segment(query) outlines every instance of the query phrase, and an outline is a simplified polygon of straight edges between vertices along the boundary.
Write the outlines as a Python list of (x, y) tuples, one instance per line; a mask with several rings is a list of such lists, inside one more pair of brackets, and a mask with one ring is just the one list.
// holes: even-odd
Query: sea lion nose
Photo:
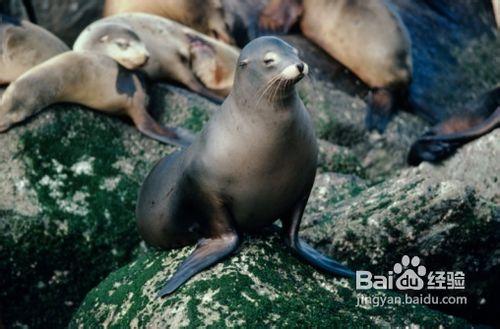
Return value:
[(304, 71), (305, 66), (304, 63), (300, 63), (296, 65), (298, 70), (299, 70), (300, 73), (303, 73)]

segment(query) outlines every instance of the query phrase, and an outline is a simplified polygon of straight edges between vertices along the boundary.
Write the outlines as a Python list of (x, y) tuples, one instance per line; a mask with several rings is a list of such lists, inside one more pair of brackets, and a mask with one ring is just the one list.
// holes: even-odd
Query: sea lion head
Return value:
[(128, 27), (126, 26), (114, 23), (102, 24), (98, 27), (91, 27), (99, 30), (92, 33), (92, 40), (88, 40), (91, 42), (93, 51), (97, 51), (106, 55), (112, 58), (126, 68), (130, 70), (136, 69), (146, 64), (150, 55), (145, 45), (137, 34)]
[(188, 9), (192, 13), (198, 13), (194, 15), (193, 28), (211, 37), (226, 43), (235, 45), (235, 42), (231, 34), (229, 26), (226, 21), (225, 11), (221, 0), (196, 0), (188, 2), (192, 8)]
[(239, 94), (236, 98), (249, 98), (242, 95), (257, 99), (263, 97), (267, 98), (270, 102), (286, 98), (295, 92), (295, 84), (303, 78), (308, 72), (308, 65), (299, 58), (297, 49), (280, 39), (275, 37), (261, 37), (254, 40), (244, 47), (238, 60), (238, 65), (235, 76), (233, 91)]
[(0, 133), (3, 133), (7, 131), (13, 126), (18, 123), (21, 122), (31, 115), (31, 111), (29, 111), (32, 102), (37, 102), (34, 98), (27, 97), (21, 100), (15, 97), (6, 97), (6, 93), (9, 91), (5, 91), (4, 96), (0, 95)]

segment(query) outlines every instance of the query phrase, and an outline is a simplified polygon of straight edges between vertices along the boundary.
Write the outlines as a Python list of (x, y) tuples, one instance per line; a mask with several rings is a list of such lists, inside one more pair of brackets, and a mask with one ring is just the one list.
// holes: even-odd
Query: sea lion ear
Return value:
[(103, 35), (105, 36), (101, 37), (99, 41), (103, 43), (108, 41), (109, 39), (109, 35)]

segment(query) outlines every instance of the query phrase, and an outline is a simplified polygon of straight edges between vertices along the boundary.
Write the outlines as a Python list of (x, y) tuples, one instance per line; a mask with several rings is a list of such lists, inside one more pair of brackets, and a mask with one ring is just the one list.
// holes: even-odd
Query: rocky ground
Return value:
[[(172, 299), (155, 300), (152, 295), (190, 249), (165, 253), (149, 251), (141, 244), (134, 224), (134, 207), (138, 188), (154, 162), (175, 149), (143, 137), (128, 121), (110, 117), (74, 105), (56, 105), (28, 122), (1, 135), (0, 188), (0, 247), (1, 291), (3, 321), (14, 326), (64, 327), (88, 292), (111, 272), (132, 261), (129, 265), (112, 274), (88, 295), (71, 325), (105, 323), (120, 326), (127, 324), (158, 324), (168, 320), (187, 324), (254, 323), (261, 320), (277, 324), (316, 322), (318, 326), (339, 323), (381, 324), (402, 326), (411, 324), (461, 326), (463, 322), (423, 307), (398, 307), (361, 309), (355, 306), (354, 284), (323, 276), (292, 258), (274, 236), (254, 237), (246, 241), (240, 254), (200, 276)], [(415, 169), (404, 169), (405, 153), (411, 141), (426, 125), (418, 119), (406, 113), (399, 114), (384, 135), (368, 134), (363, 130), (364, 102), (361, 98), (330, 88), (327, 83), (315, 81), (315, 96), (311, 96), (311, 82), (304, 81), (299, 90), (314, 115), (320, 140), (319, 172), (301, 232), (307, 240), (327, 253), (355, 268), (384, 272), (404, 253), (421, 255), (428, 266), (440, 265), (444, 270), (459, 269), (467, 271), (474, 318), (481, 318), (497, 300), (494, 295), (498, 273), (498, 131), (469, 145), (442, 166), (423, 165)], [(151, 91), (153, 113), (166, 123), (198, 131), (217, 107), (204, 99), (176, 87), (157, 85)], [(244, 287), (238, 295), (233, 291)]]
[[(176, 149), (143, 137), (128, 120), (103, 115), (75, 105), (65, 104), (52, 106), (31, 120), (0, 136), (0, 319), (9, 327), (58, 328), (69, 327), (115, 327), (160, 326), (164, 324), (219, 326), (223, 324), (254, 326), (261, 324), (330, 327), (338, 325), (399, 327), (417, 325), (424, 327), (466, 327), (470, 322), (498, 324), (500, 252), (499, 130), (466, 146), (442, 165), (423, 164), (417, 168), (407, 168), (405, 160), (410, 144), (430, 126), (416, 116), (399, 112), (384, 135), (365, 132), (364, 122), (366, 88), (342, 67), (303, 40), (292, 36), (286, 39), (302, 49), (301, 54), (312, 67), (312, 77), (300, 83), (299, 93), (313, 116), (320, 144), (318, 174), (300, 233), (312, 245), (355, 269), (384, 274), (405, 254), (418, 255), (428, 269), (465, 272), (468, 304), (462, 307), (431, 309), (424, 306), (356, 306), (354, 283), (325, 276), (296, 260), (283, 246), (274, 232), (246, 238), (238, 255), (199, 275), (171, 297), (159, 300), (153, 295), (191, 249), (162, 252), (150, 250), (142, 243), (135, 226), (134, 209), (139, 186), (155, 162)], [(449, 66), (435, 72), (431, 93), (424, 93), (429, 101), (451, 108), (497, 83), (499, 73), (498, 57), (488, 62), (488, 54), (498, 47), (499, 38), (486, 38), (448, 49), (455, 66), (451, 84), (435, 82), (446, 76)], [(183, 89), (159, 83), (151, 88), (151, 111), (161, 122), (199, 131), (218, 106)], [(402, 296), (395, 292), (370, 291), (370, 296)], [(419, 70), (420, 87), (430, 71)], [(417, 41), (422, 38), (417, 29), (411, 31)]]

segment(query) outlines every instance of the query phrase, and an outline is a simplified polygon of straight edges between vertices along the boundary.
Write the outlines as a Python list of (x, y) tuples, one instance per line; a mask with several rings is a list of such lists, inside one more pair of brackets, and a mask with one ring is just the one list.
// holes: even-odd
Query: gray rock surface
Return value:
[(445, 308), (457, 314), (469, 314), (478, 322), (494, 322), (500, 301), (497, 292), (500, 287), (497, 279), (500, 274), (500, 213), (498, 176), (500, 172), (500, 131), (496, 130), (490, 134), (465, 146), (453, 158), (438, 166), (423, 164), (418, 168), (402, 170), (396, 177), (366, 189), (354, 178), (347, 181), (348, 191), (354, 191), (340, 202), (335, 197), (339, 192), (337, 186), (342, 186), (342, 181), (333, 180), (321, 186), (325, 196), (319, 204), (317, 200), (313, 201), (314, 207), (322, 211), (306, 213), (304, 223), (312, 223), (304, 228), (302, 234), (310, 242), (335, 258), (345, 260), (356, 269), (370, 270), (379, 273), (386, 273), (405, 253), (422, 257), (428, 268), (447, 271), (465, 271), (467, 280), (467, 289), (463, 292), (468, 298), (468, 305)]

